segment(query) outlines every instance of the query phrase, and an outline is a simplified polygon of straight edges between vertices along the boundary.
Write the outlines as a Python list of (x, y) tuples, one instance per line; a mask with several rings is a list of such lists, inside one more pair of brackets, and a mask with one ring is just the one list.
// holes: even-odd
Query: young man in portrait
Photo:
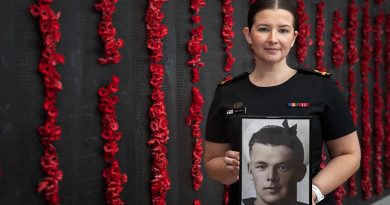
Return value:
[(248, 205), (306, 205), (297, 201), (297, 183), (303, 179), (307, 171), (304, 162), (304, 151), (303, 146), (297, 135), (297, 124), (289, 128), (286, 119), (282, 126), (269, 125), (265, 126), (253, 134), (249, 142), (249, 157), (250, 161), (247, 165), (250, 179), (253, 181), (256, 192), (256, 197), (243, 199), (241, 204)]

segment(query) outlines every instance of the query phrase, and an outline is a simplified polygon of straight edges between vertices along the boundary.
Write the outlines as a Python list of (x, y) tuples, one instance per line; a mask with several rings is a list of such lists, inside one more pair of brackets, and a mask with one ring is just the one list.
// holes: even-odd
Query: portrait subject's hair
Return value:
[(253, 134), (249, 142), (249, 153), (251, 153), (253, 145), (256, 143), (264, 144), (265, 145), (276, 146), (280, 145), (285, 146), (289, 148), (293, 151), (295, 159), (300, 163), (304, 164), (304, 151), (303, 146), (301, 142), (297, 136), (297, 125), (290, 127), (288, 125), (287, 120), (284, 120), (283, 127), (274, 125), (269, 125), (265, 126), (258, 131)]
[(247, 18), (247, 25), (250, 31), (253, 25), (254, 21), (254, 18), (257, 13), (263, 10), (270, 9), (283, 9), (288, 11), (293, 15), (294, 19), (293, 26), (295, 31), (298, 28), (297, 23), (298, 16), (297, 18), (296, 6), (292, 1), (288, 0), (258, 0), (256, 1), (250, 5)]

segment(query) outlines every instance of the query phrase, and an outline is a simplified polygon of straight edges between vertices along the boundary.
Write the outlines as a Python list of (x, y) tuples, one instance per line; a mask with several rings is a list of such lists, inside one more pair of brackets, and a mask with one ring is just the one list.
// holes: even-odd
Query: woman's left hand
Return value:
[(315, 205), (317, 204), (314, 202), (316, 198), (316, 196), (314, 192), (312, 190), (312, 203), (310, 204)]

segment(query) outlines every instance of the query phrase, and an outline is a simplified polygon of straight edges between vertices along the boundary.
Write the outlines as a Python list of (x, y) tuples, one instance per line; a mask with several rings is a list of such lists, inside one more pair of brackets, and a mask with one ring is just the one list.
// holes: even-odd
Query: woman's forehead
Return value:
[(283, 25), (292, 26), (294, 21), (294, 16), (289, 11), (282, 9), (266, 9), (261, 11), (260, 11), (255, 15), (254, 20), (255, 24), (266, 24), (279, 25)]

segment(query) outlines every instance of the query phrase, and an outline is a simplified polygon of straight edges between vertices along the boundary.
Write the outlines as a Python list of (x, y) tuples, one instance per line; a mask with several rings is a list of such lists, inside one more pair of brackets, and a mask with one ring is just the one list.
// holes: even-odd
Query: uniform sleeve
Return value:
[(334, 80), (328, 78), (326, 84), (324, 91), (323, 91), (326, 98), (326, 103), (325, 112), (323, 116), (323, 120), (322, 125), (324, 135), (323, 136), (325, 141), (336, 139), (342, 137), (355, 131), (356, 129), (351, 116), (350, 111), (345, 98), (339, 90)]
[(214, 97), (209, 110), (207, 118), (205, 139), (212, 142), (219, 143), (229, 143), (229, 139), (227, 138), (226, 129), (226, 121), (225, 116), (226, 106), (224, 106), (224, 103), (226, 103), (226, 95), (223, 94), (223, 88), (218, 86), (215, 92)]

